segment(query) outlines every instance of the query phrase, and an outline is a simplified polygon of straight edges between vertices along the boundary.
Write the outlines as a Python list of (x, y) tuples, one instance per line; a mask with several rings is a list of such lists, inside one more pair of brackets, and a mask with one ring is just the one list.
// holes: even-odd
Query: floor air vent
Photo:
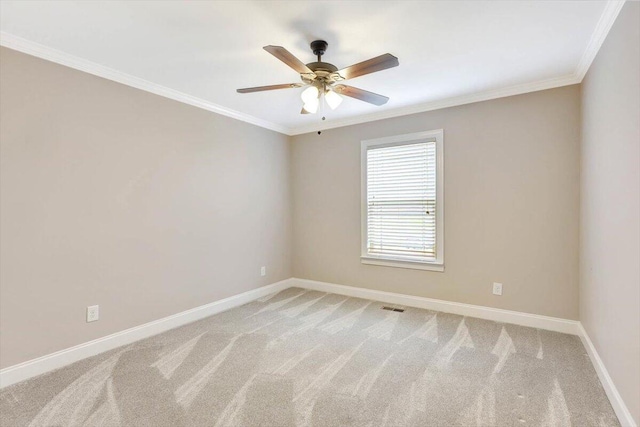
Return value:
[(385, 310), (399, 312), (404, 312), (405, 310), (406, 309), (395, 308), (387, 306), (383, 306), (382, 309)]

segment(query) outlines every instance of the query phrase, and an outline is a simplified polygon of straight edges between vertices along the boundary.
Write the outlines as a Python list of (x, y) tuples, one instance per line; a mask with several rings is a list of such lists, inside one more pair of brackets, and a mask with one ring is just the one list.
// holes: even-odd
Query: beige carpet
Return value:
[(235, 309), (95, 357), (0, 391), (0, 418), (2, 426), (364, 426), (615, 426), (619, 425), (580, 340), (574, 336), (412, 308), (401, 312), (382, 310), (382, 303), (292, 288)]

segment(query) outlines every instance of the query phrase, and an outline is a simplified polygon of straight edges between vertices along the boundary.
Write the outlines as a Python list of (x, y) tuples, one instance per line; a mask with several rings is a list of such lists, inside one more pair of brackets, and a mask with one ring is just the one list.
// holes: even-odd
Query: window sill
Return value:
[(380, 258), (368, 256), (361, 256), (361, 263), (364, 264), (384, 266), (398, 268), (414, 269), (431, 271), (444, 272), (444, 264), (433, 262), (427, 262), (411, 261), (394, 259)]

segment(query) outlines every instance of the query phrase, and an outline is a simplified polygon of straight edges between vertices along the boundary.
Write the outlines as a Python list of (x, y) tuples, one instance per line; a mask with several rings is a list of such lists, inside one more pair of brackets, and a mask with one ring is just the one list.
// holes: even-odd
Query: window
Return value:
[(438, 271), (444, 271), (443, 222), (443, 130), (437, 130), (372, 140), (362, 141), (362, 263)]

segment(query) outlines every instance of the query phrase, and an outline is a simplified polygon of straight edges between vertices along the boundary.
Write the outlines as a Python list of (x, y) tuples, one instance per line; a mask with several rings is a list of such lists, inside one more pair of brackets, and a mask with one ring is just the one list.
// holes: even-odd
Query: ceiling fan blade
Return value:
[(342, 95), (347, 96), (369, 103), (379, 106), (385, 104), (389, 99), (388, 97), (353, 87), (344, 85), (334, 85), (334, 90), (338, 93)]
[(399, 65), (398, 58), (388, 53), (387, 53), (360, 63), (358, 63), (340, 70), (337, 72), (345, 79), (351, 79), (356, 77), (391, 68)]
[(292, 54), (284, 48), (280, 46), (275, 46), (269, 45), (262, 48), (277, 58), (296, 71), (301, 74), (313, 74), (313, 71), (308, 68), (305, 64)]
[(264, 91), (275, 90), (280, 89), (295, 88), (304, 86), (304, 83), (292, 83), (288, 84), (282, 84), (256, 87), (237, 89), (237, 93), (248, 93)]

